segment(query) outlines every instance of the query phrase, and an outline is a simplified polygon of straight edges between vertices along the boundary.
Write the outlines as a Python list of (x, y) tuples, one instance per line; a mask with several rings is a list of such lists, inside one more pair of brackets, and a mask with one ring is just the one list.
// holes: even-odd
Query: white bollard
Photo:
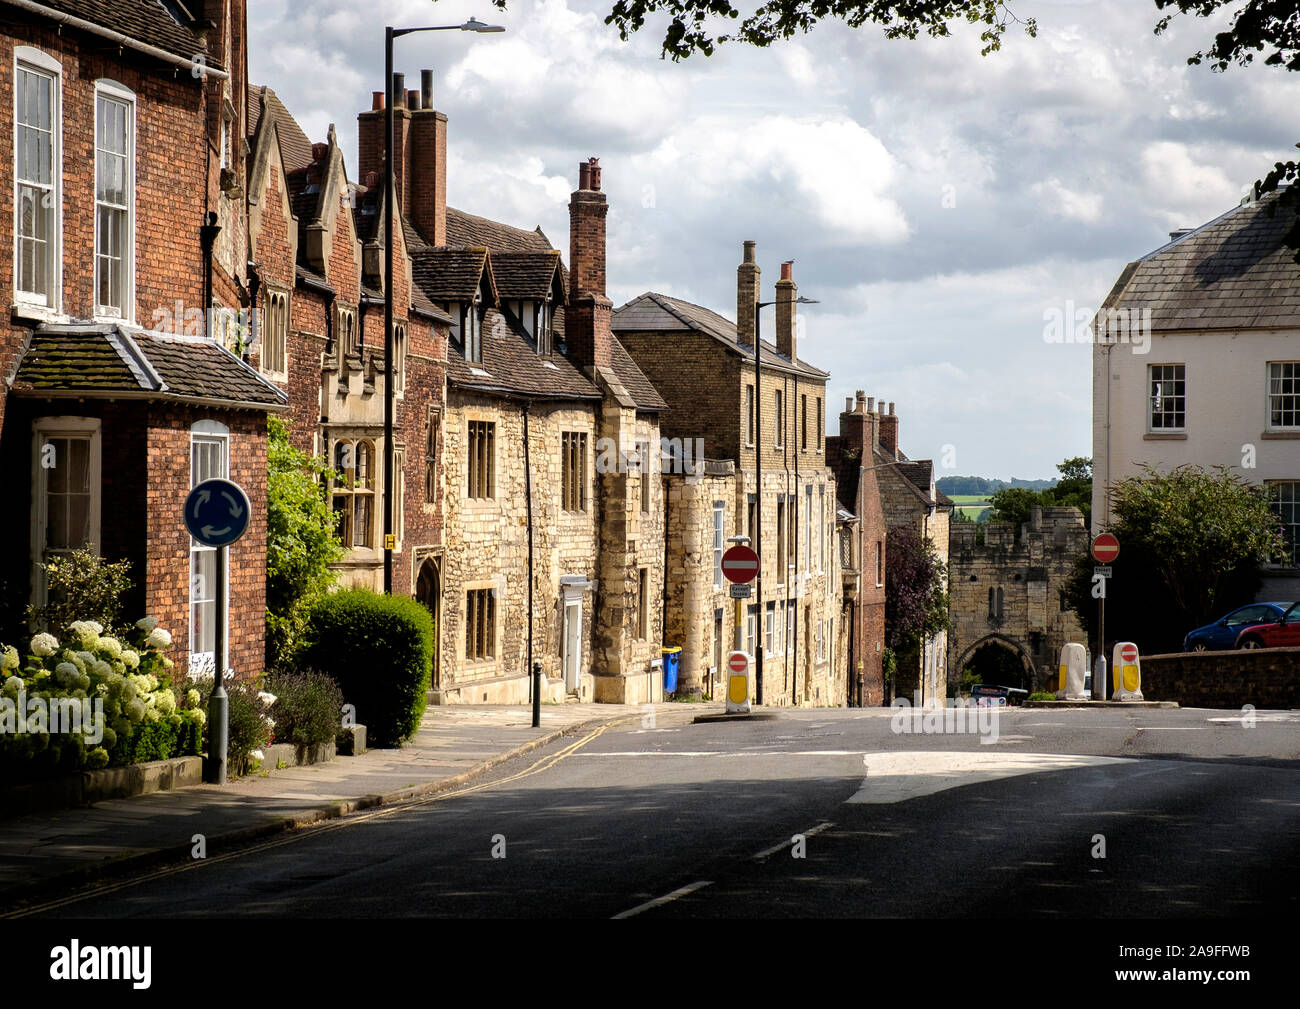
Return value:
[(1068, 643), (1062, 646), (1060, 657), (1057, 698), (1068, 700), (1088, 700), (1084, 688), (1084, 684), (1087, 667), (1087, 656), (1085, 646), (1078, 643)]
[(1113, 699), (1120, 701), (1140, 701), (1144, 699), (1141, 690), (1140, 659), (1138, 647), (1133, 642), (1118, 642), (1113, 649)]

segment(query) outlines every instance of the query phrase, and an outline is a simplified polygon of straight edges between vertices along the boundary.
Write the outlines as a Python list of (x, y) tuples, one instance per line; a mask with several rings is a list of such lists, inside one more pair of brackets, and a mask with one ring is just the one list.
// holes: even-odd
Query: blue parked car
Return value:
[(1237, 637), (1242, 629), (1253, 624), (1269, 623), (1278, 621), (1292, 604), (1285, 602), (1262, 602), (1239, 607), (1217, 621), (1191, 631), (1184, 639), (1183, 651), (1229, 650), (1235, 647)]

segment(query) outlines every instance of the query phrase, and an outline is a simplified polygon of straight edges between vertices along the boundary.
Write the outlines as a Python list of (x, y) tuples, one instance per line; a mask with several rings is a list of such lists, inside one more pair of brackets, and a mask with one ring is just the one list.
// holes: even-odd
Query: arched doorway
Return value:
[(1029, 654), (1020, 643), (1001, 635), (992, 634), (984, 637), (974, 643), (963, 652), (956, 672), (964, 683), (970, 673), (977, 677), (970, 682), (1022, 688), (1032, 692), (1035, 688), (1035, 668)]
[(417, 600), (429, 610), (433, 623), (433, 650), (431, 688), (440, 689), (440, 616), (441, 584), (440, 573), (437, 560), (428, 556), (421, 565), (417, 579), (415, 595)]

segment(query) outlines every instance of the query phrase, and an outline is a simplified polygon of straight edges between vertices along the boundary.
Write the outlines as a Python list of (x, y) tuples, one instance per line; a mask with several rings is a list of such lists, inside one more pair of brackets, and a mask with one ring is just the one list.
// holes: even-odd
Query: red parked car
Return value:
[(1238, 634), (1235, 647), (1250, 649), (1273, 647), (1300, 647), (1300, 602), (1291, 604), (1279, 619), (1273, 622), (1251, 625), (1244, 628)]

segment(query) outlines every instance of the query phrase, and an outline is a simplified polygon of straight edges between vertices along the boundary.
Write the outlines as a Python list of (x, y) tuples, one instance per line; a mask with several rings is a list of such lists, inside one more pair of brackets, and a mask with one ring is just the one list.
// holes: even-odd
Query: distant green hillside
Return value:
[(955, 500), (957, 496), (972, 496), (983, 498), (999, 490), (1015, 487), (1039, 491), (1055, 486), (1058, 480), (1052, 479), (1024, 480), (1016, 477), (1009, 481), (972, 476), (946, 476), (936, 480), (936, 488)]

